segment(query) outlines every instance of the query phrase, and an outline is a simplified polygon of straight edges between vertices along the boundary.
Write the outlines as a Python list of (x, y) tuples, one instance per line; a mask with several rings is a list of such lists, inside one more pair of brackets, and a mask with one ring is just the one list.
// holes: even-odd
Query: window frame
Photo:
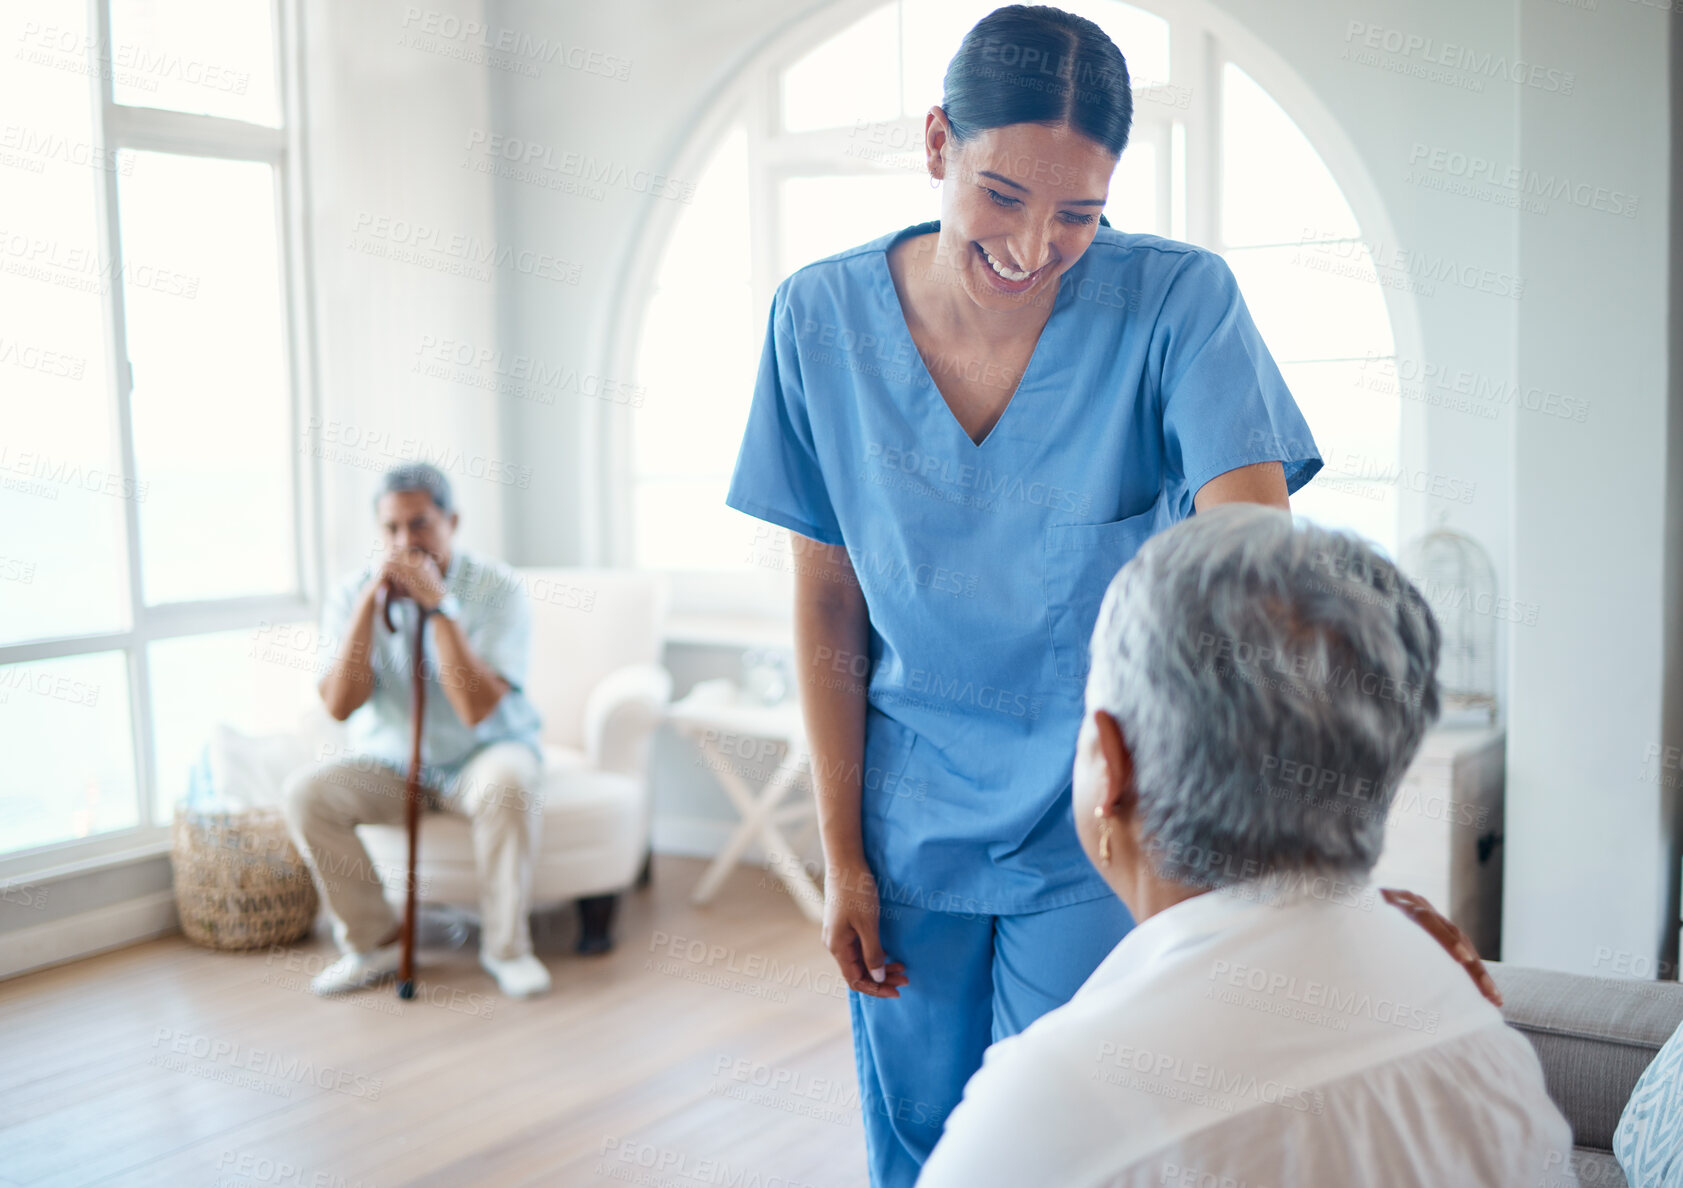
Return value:
[[(1133, 141), (1148, 137), (1168, 152), (1159, 195), (1165, 234), (1226, 253), (1220, 237), (1222, 72), (1226, 62), (1239, 66), (1280, 104), (1324, 161), (1356, 215), (1364, 240), (1397, 243), (1385, 205), (1360, 153), (1329, 108), (1285, 59), (1236, 20), (1206, 0), (1126, 0), (1170, 23), (1170, 80), (1136, 91)], [(783, 134), (778, 129), (781, 73), (816, 46), (882, 6), (886, 0), (852, 0), (793, 23), (745, 53), (743, 67), (700, 102), (698, 115), (680, 135), (669, 173), (693, 178), (702, 171), (719, 139), (739, 120), (747, 130), (753, 298), (756, 309), (767, 309), (779, 279), (773, 267), (779, 235), (776, 185), (798, 165), (816, 161), (831, 175), (879, 172), (881, 168), (834, 151), (848, 128)], [(585, 431), (603, 461), (583, 499), (594, 564), (631, 565), (634, 559), (632, 420), (593, 409)], [(616, 282), (601, 359), (603, 374), (634, 374), (643, 307), (680, 212), (658, 202), (642, 212)], [(782, 620), (791, 614), (786, 595), (763, 574), (671, 568), (674, 614), (682, 621), (699, 617), (756, 615)], [(1397, 357), (1421, 358), (1420, 320), (1415, 295), (1395, 286), (1381, 286)], [(1397, 463), (1409, 468), (1427, 457), (1427, 414), (1419, 401), (1401, 400)], [(1428, 510), (1424, 496), (1399, 488), (1394, 491), (1397, 541), (1404, 542), (1426, 530)], [(1174, 195), (1185, 194), (1185, 227), (1173, 226)], [(921, 138), (922, 116), (902, 118)], [(1184, 109), (1154, 100), (1176, 101), (1185, 92)], [(814, 155), (828, 142), (831, 157)]]
[[(324, 565), (320, 512), (320, 462), (311, 451), (292, 450), (294, 589), (285, 593), (146, 605), (142, 594), (139, 508), (136, 499), (123, 499), (125, 555), (113, 578), (126, 584), (129, 607), (128, 629), (34, 639), (0, 646), (0, 666), (95, 653), (119, 652), (124, 655), (137, 825), (0, 853), (0, 881), (56, 877), (168, 852), (171, 825), (154, 823), (160, 809), (161, 780), (156, 770), (149, 648), (154, 642), (313, 618)], [(318, 387), (313, 335), (314, 307), (309, 268), (308, 197), (301, 16), (299, 0), (269, 0), (281, 125), (277, 129), (230, 118), (119, 104), (114, 100), (114, 72), (102, 61), (102, 48), (111, 45), (111, 0), (86, 0), (88, 70), (95, 116), (89, 139), (109, 159), (123, 149), (266, 163), (274, 169), (285, 385), (293, 441), (297, 441), (315, 405)], [(126, 483), (137, 475), (132, 415), (132, 383), (127, 355), (117, 170), (99, 172), (94, 235), (112, 276), (102, 308), (107, 407), (117, 434), (118, 462)]]

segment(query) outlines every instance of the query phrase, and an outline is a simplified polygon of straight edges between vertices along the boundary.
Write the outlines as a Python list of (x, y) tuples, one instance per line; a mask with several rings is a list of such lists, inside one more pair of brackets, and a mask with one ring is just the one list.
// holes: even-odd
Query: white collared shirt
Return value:
[(1536, 1054), (1432, 937), (1366, 887), (1354, 896), (1317, 896), (1311, 884), (1271, 903), (1235, 888), (1196, 896), (1145, 920), (1117, 945), (1067, 1004), (988, 1049), (918, 1181), (920, 1188), (1101, 1188), (1351, 1188), (1362, 1184), (1393, 1188), (1561, 1188), (1573, 1184), (1570, 1126), (1547, 1095)]

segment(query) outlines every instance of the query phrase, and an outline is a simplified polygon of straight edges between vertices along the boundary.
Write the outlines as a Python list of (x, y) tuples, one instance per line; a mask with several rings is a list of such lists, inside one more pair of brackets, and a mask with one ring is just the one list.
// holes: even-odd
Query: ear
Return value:
[(926, 155), (932, 158), (927, 163), (933, 176), (941, 180), (945, 180), (946, 169), (945, 150), (950, 138), (950, 131), (946, 121), (946, 112), (938, 105), (933, 105), (926, 114), (925, 135)]
[(1106, 783), (1102, 803), (1108, 812), (1125, 822), (1134, 816), (1137, 804), (1132, 757), (1119, 723), (1112, 713), (1104, 710), (1094, 710), (1094, 718), (1106, 770)]

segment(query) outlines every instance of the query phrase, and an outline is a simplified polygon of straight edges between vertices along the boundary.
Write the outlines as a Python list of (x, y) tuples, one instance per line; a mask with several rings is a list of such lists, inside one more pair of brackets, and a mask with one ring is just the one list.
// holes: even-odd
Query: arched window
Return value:
[[(864, 10), (828, 11), (767, 49), (713, 108), (711, 127), (697, 130), (691, 170), (674, 165), (673, 174), (697, 179), (697, 196), (664, 227), (650, 227), (642, 271), (622, 309), (622, 361), (649, 395), (612, 446), (609, 539), (620, 547), (610, 562), (738, 575), (778, 570), (776, 532), (722, 504), (750, 401), (773, 288), (801, 265), (938, 214), (938, 194), (927, 185), (921, 145), (924, 112), (940, 101), (942, 76), (965, 31), (997, 4), (897, 0)], [(1391, 312), (1368, 250), (1373, 237), (1303, 128), (1242, 65), (1267, 54), (1211, 27), (1212, 10), (1152, 12), (1117, 0), (1073, 0), (1063, 6), (1095, 20), (1127, 57), (1135, 92), (1135, 125), (1112, 185), (1107, 217), (1116, 228), (1184, 239), (1223, 253), (1326, 458), (1323, 474), (1292, 500), (1297, 514), (1360, 531), (1394, 554), (1398, 537), (1400, 421)], [(1321, 128), (1337, 126), (1319, 111)]]

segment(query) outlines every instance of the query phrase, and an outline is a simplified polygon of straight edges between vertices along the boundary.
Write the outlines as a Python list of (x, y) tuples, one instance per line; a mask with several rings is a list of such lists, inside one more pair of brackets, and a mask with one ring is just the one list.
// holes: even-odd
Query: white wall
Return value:
[[(1399, 10), (1376, 2), (1225, 0), (1209, 19), (1347, 173), (1353, 187), (1382, 203), (1390, 231), (1369, 237), (1380, 258), (1521, 280), (1518, 298), (1444, 280), (1409, 300), (1391, 290), (1395, 316), (1424, 361), (1498, 385), (1516, 381), (1589, 404), (1583, 423), (1509, 406), (1495, 421), (1406, 401), (1412, 464), (1477, 487), (1473, 501), (1443, 507), (1493, 554), (1501, 593), (1539, 607), (1535, 624), (1500, 625), (1501, 686), (1510, 727), (1505, 955), (1510, 961), (1614, 973), (1604, 950), (1651, 960), (1665, 931), (1667, 874), (1677, 859), (1662, 786), (1642, 773), (1647, 747), (1667, 741), (1660, 716), (1667, 687), (1677, 700), (1677, 664), (1662, 666), (1669, 230), (1669, 14), (1631, 0), (1595, 0), (1594, 10), (1546, 0), (1469, 5), (1427, 0)], [(504, 555), (523, 565), (591, 560), (596, 548), (596, 440), (601, 420), (626, 413), (577, 389), (604, 381), (602, 353), (621, 272), (653, 198), (611, 185), (599, 199), (505, 176), (485, 188), (459, 164), (490, 134), (519, 138), (555, 159), (574, 152), (614, 171), (666, 171), (709, 99), (758, 46), (800, 15), (770, 1), (556, 6), (534, 0), (488, 0), (481, 18), (490, 39), (525, 47), (548, 40), (554, 56), (513, 55), (521, 69), (500, 69), (395, 47), (405, 5), (312, 6), (315, 26), (331, 21), (342, 37), (331, 71), (315, 70), (319, 286), (332, 308), (323, 320), (328, 407), (377, 422), (410, 416), (532, 470), (528, 489), (461, 482), (470, 527), (507, 523)], [(483, 287), (396, 264), (369, 265), (338, 248), (359, 208), (404, 215), (563, 257), (578, 268), (577, 285), (498, 270), (492, 300)], [(1633, 219), (1553, 201), (1545, 213), (1524, 212), (1420, 183), (1420, 150), (1473, 155), (1638, 196)], [(499, 347), (505, 370), (524, 357), (576, 378), (542, 401), (474, 391), (453, 380), (401, 382), (422, 332)], [(1425, 49), (1355, 62), (1367, 25), (1554, 69), (1535, 86), (1484, 75), (1477, 90), (1420, 77)], [(354, 517), (363, 476), (339, 473), (334, 504)], [(1415, 525), (1439, 510), (1422, 500), (1405, 509)]]
[[(460, 541), (498, 554), (506, 550), (504, 527), (521, 474), (505, 467), (499, 428), (504, 412), (496, 395), (466, 384), (414, 372), (424, 335), (488, 343), (494, 340), (498, 274), (509, 269), (486, 264), (486, 280), (449, 272), (464, 265), (463, 251), (482, 251), (498, 238), (489, 178), (459, 168), (458, 124), (485, 122), (490, 90), (486, 69), (404, 43), (419, 30), (403, 21), (407, 5), (382, 1), (352, 4), (309, 0), (302, 15), (307, 45), (307, 124), (319, 394), (326, 571), (331, 579), (362, 563), (374, 538), (372, 494), (381, 472), (400, 461), (422, 456), (447, 470), (461, 509)], [(453, 14), (471, 20), (478, 6), (472, 0), (452, 5)]]
[[(1537, 292), (1522, 307), (1516, 351), (1522, 375), (1593, 396), (1593, 421), (1582, 427), (1530, 417), (1517, 424), (1512, 558), (1516, 584), (1547, 594), (1546, 616), (1513, 649), (1509, 772), (1508, 947), (1516, 958), (1544, 966), (1595, 968), (1597, 948), (1647, 956), (1676, 928), (1676, 905), (1664, 903), (1677, 855), (1664, 827), (1663, 766), (1643, 764), (1647, 749), (1661, 742), (1664, 694), (1681, 676), (1662, 665), (1667, 444), (1670, 143), (1668, 60), (1674, 14), (1626, 2), (1591, 14), (1539, 3), (1521, 6), (1520, 45), (1526, 56), (1573, 64), (1585, 83), (1570, 100), (1528, 93), (1520, 115), (1519, 156), (1544, 173), (1568, 173), (1641, 196), (1634, 220), (1565, 208), (1519, 224), (1519, 265)], [(1607, 34), (1586, 37), (1585, 23), (1594, 20)]]

